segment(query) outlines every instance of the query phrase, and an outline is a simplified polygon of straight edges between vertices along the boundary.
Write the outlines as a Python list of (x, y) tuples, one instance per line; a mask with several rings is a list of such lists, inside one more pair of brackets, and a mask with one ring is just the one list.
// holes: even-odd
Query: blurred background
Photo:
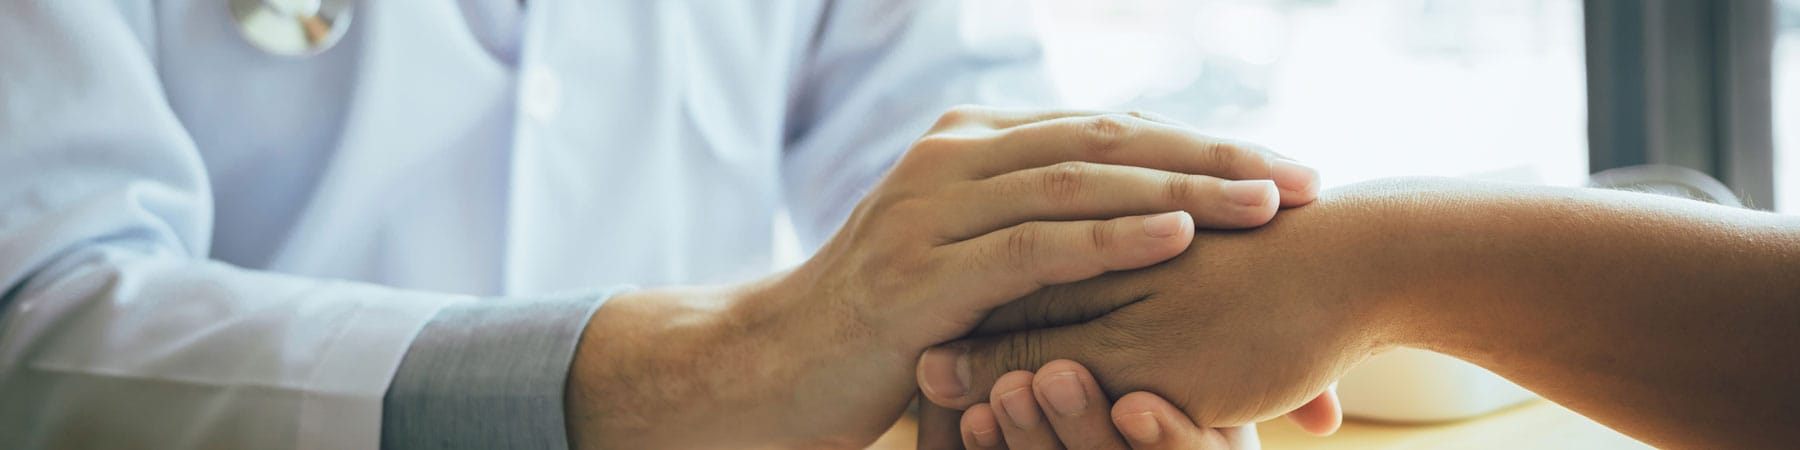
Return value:
[(1692, 167), (1720, 179), (1755, 207), (1800, 213), (1800, 0), (1112, 0), (1032, 0), (1030, 9), (995, 10), (995, 14), (1032, 10), (1054, 82), (1066, 101), (1077, 107), (1149, 110), (1173, 116), (1217, 135), (1262, 143), (1321, 168), (1329, 185), (1400, 175), (1484, 176), (1577, 186), (1591, 172), (1617, 166), (1658, 162)]
[[(1111, 110), (1143, 109), (1174, 117), (1214, 135), (1260, 143), (1321, 169), (1327, 188), (1368, 179), (1409, 175), (1461, 176), (1582, 186), (1591, 172), (1646, 163), (1690, 167), (1720, 180), (1749, 207), (1800, 214), (1800, 0), (964, 0), (971, 32), (990, 27), (1034, 27), (1043, 44), (1051, 80), (1067, 106)], [(777, 261), (787, 266), (802, 260), (783, 218), (777, 226)]]
[(1775, 80), (1774, 84), (1775, 98), (1776, 141), (1779, 149), (1775, 156), (1776, 167), (1777, 210), (1790, 213), (1800, 212), (1800, 0), (1780, 0), (1779, 5), (1778, 34), (1774, 66)]

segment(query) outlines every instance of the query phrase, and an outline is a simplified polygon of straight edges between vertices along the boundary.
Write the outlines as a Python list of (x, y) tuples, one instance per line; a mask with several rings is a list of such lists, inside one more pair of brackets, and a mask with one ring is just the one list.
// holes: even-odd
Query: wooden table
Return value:
[[(1272, 450), (1299, 449), (1508, 449), (1531, 448), (1630, 449), (1646, 449), (1650, 447), (1605, 427), (1552, 402), (1537, 400), (1488, 415), (1464, 421), (1425, 425), (1409, 425), (1348, 420), (1339, 432), (1329, 437), (1313, 437), (1283, 419), (1260, 424), (1259, 430), (1264, 448)], [(916, 447), (916, 421), (908, 415), (871, 448), (885, 450), (912, 449)]]

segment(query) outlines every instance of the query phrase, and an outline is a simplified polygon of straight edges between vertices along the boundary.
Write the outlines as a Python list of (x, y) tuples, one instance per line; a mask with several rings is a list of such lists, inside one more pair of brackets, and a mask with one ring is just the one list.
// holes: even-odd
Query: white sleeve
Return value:
[(379, 444), (383, 392), (415, 334), (441, 307), (468, 299), (249, 271), (206, 260), (213, 210), (209, 182), (194, 145), (163, 98), (154, 64), (148, 11), (119, 9), (138, 2), (30, 0), (0, 4), (0, 307), (0, 448), (374, 448)]
[(825, 8), (804, 66), (792, 91), (783, 168), (787, 204), (805, 252), (810, 254), (841, 225), (859, 200), (941, 113), (955, 105), (1051, 106), (1057, 104), (1041, 67), (1041, 50), (1033, 33), (1029, 0), (897, 0), (893, 1), (833, 1)]

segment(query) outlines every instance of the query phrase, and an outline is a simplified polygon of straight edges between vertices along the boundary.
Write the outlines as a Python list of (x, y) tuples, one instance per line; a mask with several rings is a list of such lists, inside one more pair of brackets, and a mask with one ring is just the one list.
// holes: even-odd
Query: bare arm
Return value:
[(1392, 274), (1398, 288), (1389, 307), (1394, 343), (1436, 350), (1474, 362), (1617, 429), (1650, 442), (1685, 447), (1769, 447), (1799, 439), (1800, 380), (1800, 218), (1723, 207), (1634, 193), (1494, 185), (1431, 180), (1387, 183), (1355, 191), (1346, 200), (1389, 205), (1411, 219), (1386, 222), (1424, 241), (1399, 249), (1396, 262), (1406, 265)]
[[(1004, 371), (1065, 357), (1086, 364), (1111, 395), (1145, 389), (1167, 397), (1202, 425), (1226, 426), (1270, 418), (1304, 402), (1369, 355), (1400, 344), (1432, 349), (1475, 362), (1595, 419), (1653, 444), (1677, 447), (1766, 447), (1800, 440), (1800, 387), (1793, 383), (1800, 371), (1800, 219), (1644, 194), (1433, 179), (1402, 179), (1356, 185), (1326, 193), (1315, 205), (1284, 212), (1265, 228), (1242, 232), (1200, 233), (1187, 253), (1163, 265), (1062, 287), (998, 310), (976, 331), (978, 337), (945, 347), (966, 349), (969, 381), (978, 392)], [(921, 379), (929, 381), (954, 359), (930, 357), (922, 360)], [(965, 407), (973, 399), (933, 398), (940, 406)]]

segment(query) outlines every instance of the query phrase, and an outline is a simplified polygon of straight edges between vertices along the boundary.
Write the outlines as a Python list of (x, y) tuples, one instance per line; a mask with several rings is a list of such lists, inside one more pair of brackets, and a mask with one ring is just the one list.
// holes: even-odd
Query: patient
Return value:
[(1628, 435), (1663, 448), (1771, 448), (1800, 443), (1800, 384), (1800, 218), (1636, 193), (1431, 179), (1399, 179), (1354, 185), (1325, 193), (1314, 204), (1282, 212), (1268, 226), (1250, 231), (1200, 232), (1186, 253), (1164, 264), (1052, 288), (994, 311), (968, 339), (933, 348), (921, 358), (918, 376), (925, 397), (938, 406), (962, 410), (959, 440), (955, 415), (928, 406), (922, 414), (922, 447), (966, 445), (971, 448), (1255, 448), (1254, 432), (1220, 427), (1248, 425), (1300, 407), (1294, 416), (1309, 431), (1330, 432), (1339, 413), (1326, 387), (1369, 355), (1397, 346), (1424, 348), (1468, 360)]

